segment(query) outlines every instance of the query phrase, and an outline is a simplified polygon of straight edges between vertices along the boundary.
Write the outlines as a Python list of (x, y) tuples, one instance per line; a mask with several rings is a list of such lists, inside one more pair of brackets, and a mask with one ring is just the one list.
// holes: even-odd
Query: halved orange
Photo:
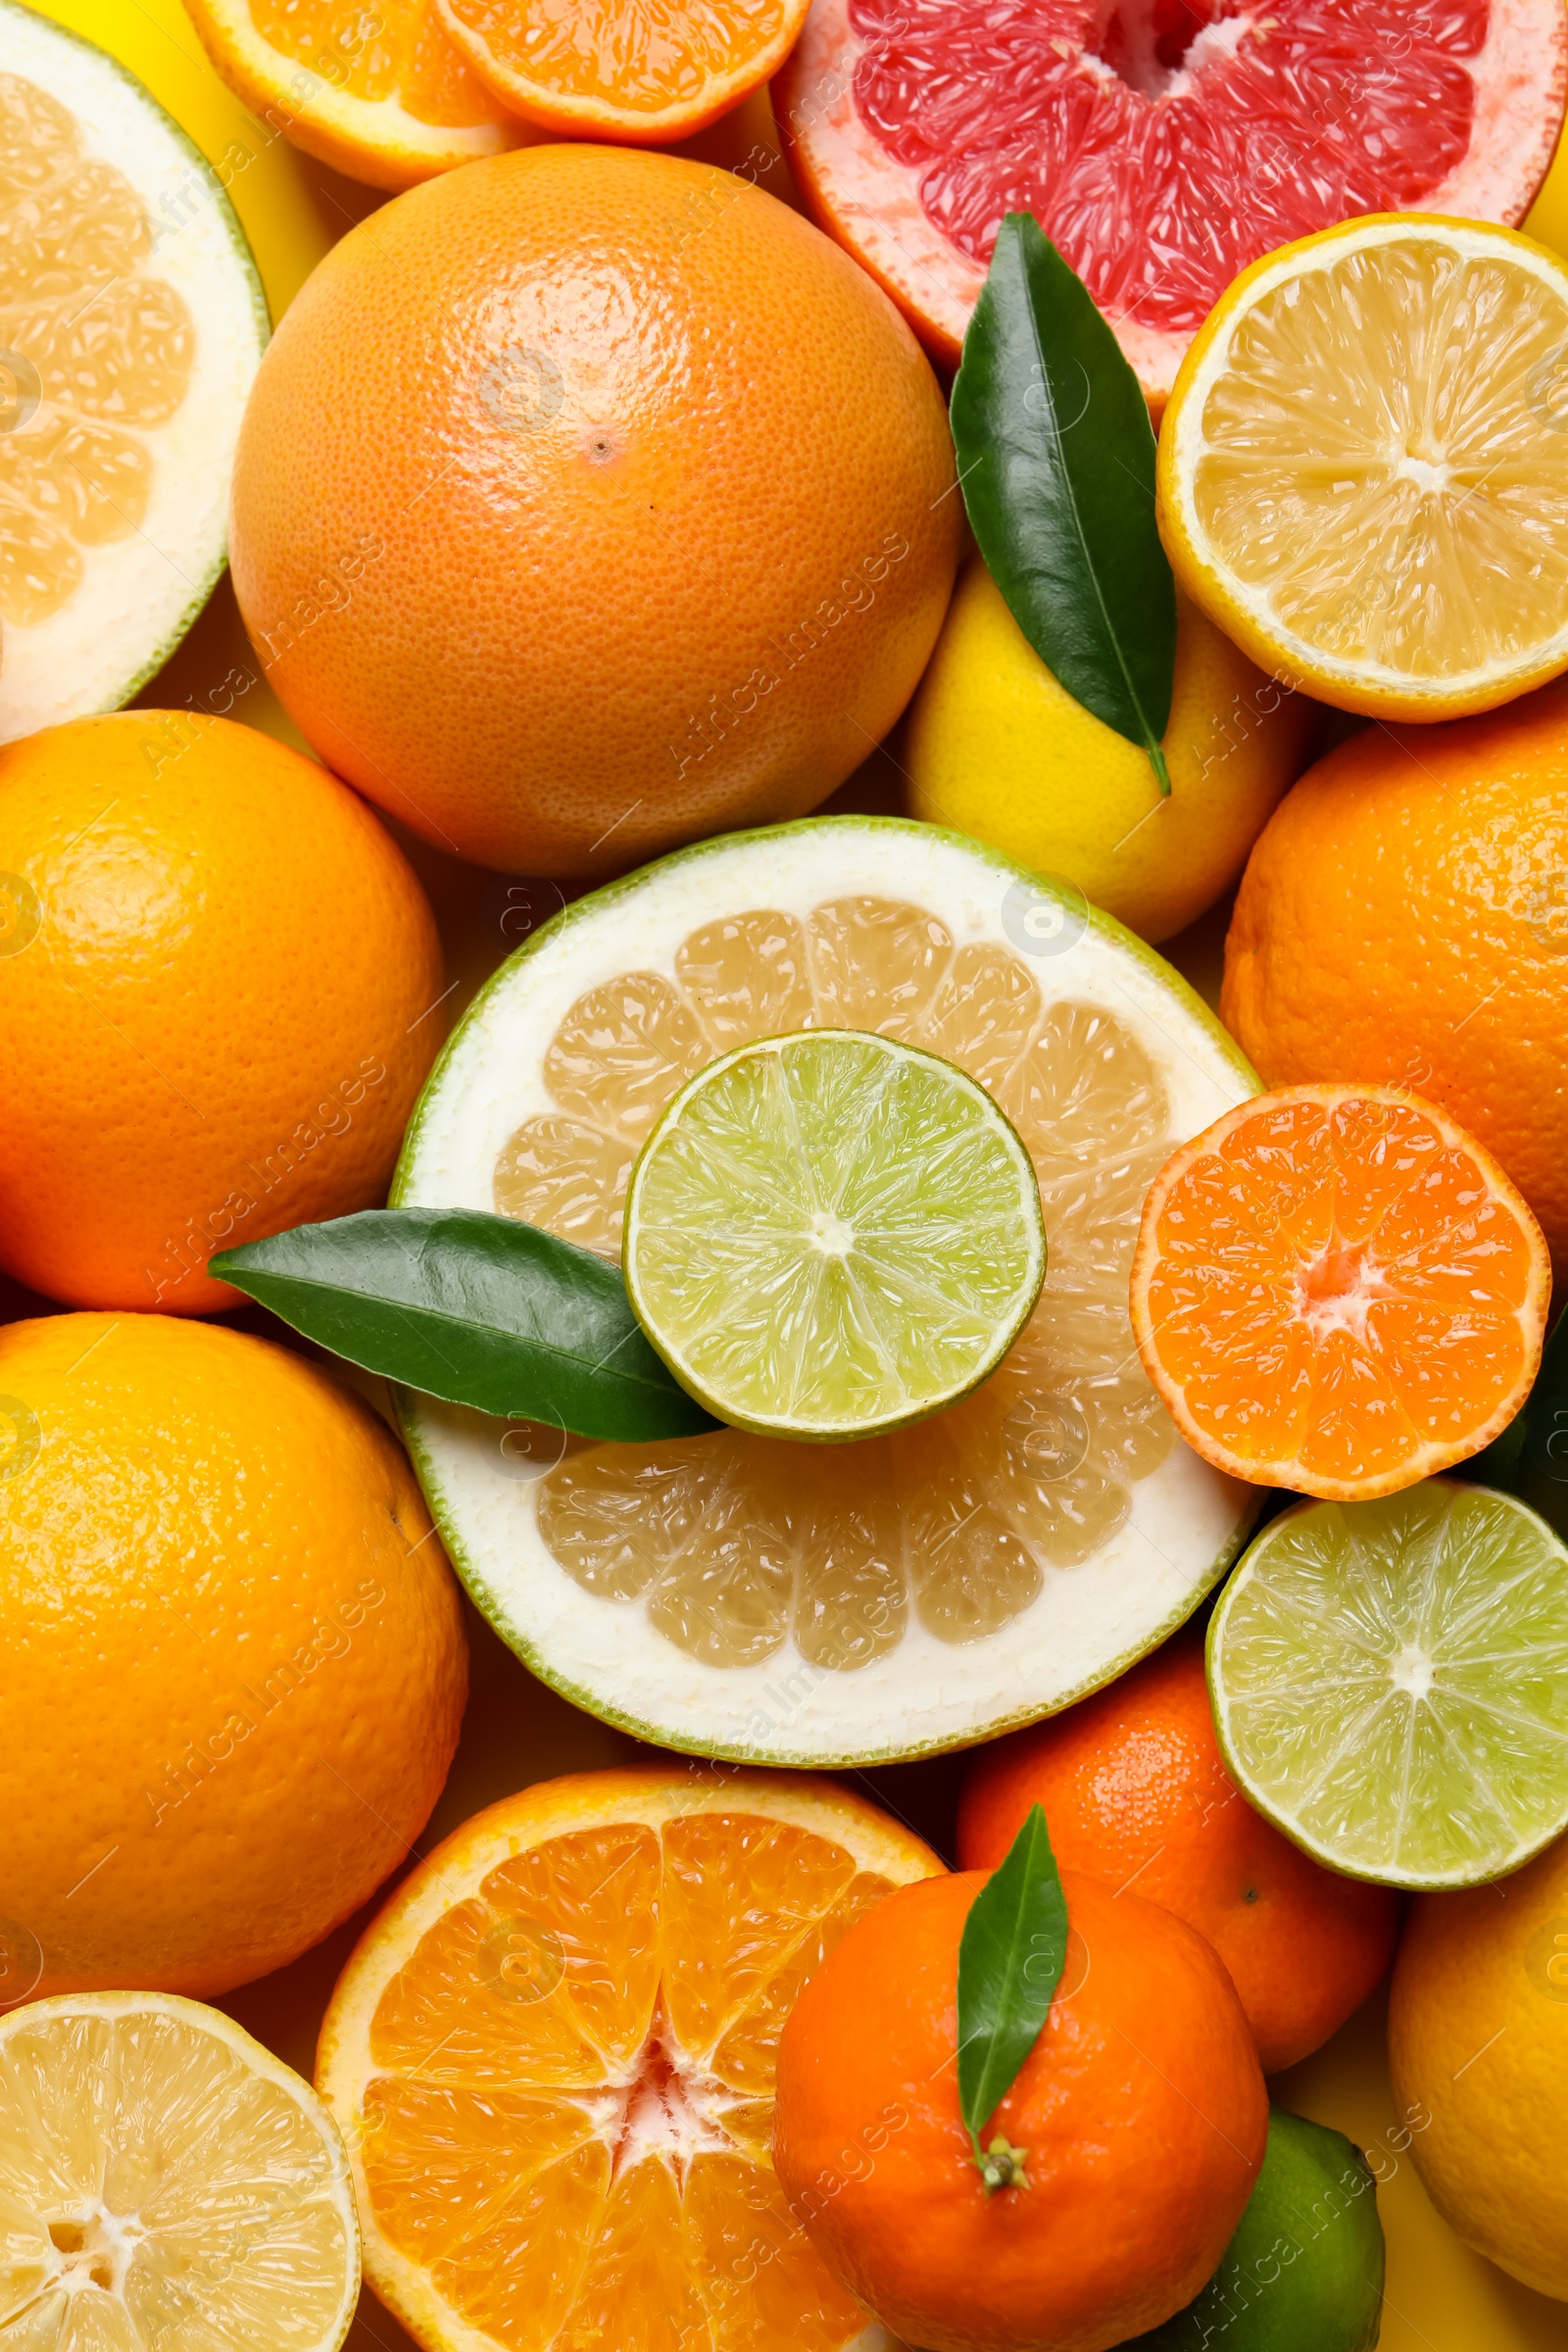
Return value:
[(805, 1776), (650, 1768), (577, 1775), (537, 1786), (473, 1817), (416, 1870), (366, 1933), (342, 1976), (323, 2025), (317, 2079), (351, 2149), (370, 2283), (429, 2352), (877, 2352), (889, 2342), (877, 2324), (834, 2282), (793, 2219), (771, 2169), (772, 2096), (777, 2036), (804, 1984), (859, 1915), (897, 1886), (941, 1873), (939, 1858), (893, 1820), (826, 1781)]
[(1540, 1362), (1551, 1278), (1546, 1245), (1536, 1218), (1493, 1155), (1444, 1111), (1403, 1090), (1341, 1084), (1300, 1086), (1244, 1102), (1170, 1157), (1147, 1194), (1131, 1281), (1131, 1323), (1144, 1365), (1188, 1442), (1210, 1463), (1248, 1481), (1342, 1501), (1392, 1494), (1480, 1451), (1523, 1404)]
[(185, 0), (188, 15), (217, 72), (269, 129), (353, 178), (396, 192), (471, 160), (529, 142), (530, 134), (480, 81), (447, 36), (433, 0), (379, 0), (373, 9), (345, 9), (339, 0)]
[(443, 24), (475, 74), (508, 108), (534, 124), (559, 133), (660, 146), (693, 135), (727, 111), (780, 68), (800, 33), (810, 0), (437, 0)]

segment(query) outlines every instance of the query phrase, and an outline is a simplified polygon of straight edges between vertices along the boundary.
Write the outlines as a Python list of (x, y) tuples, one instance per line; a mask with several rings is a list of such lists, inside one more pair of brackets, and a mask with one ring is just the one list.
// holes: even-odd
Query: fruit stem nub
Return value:
[(993, 2138), (988, 2149), (982, 2151), (976, 2138), (974, 2160), (981, 2174), (985, 2193), (988, 2198), (1001, 2189), (1015, 2188), (1027, 2189), (1031, 2186), (1025, 2170), (1029, 2149), (1011, 2145), (999, 2132)]

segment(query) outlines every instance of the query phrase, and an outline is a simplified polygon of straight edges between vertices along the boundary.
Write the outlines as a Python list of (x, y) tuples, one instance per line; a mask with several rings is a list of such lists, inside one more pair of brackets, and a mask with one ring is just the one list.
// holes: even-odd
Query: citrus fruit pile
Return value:
[[(425, 2352), (1544, 2352), (1568, 2300), (1568, 262), (1552, 245), (1568, 61), (1562, 0), (149, 0), (198, 143), (62, 0), (0, 1), (0, 2352), (340, 2352), (364, 2284)], [(331, 217), (309, 273), (278, 270), (278, 221)]]

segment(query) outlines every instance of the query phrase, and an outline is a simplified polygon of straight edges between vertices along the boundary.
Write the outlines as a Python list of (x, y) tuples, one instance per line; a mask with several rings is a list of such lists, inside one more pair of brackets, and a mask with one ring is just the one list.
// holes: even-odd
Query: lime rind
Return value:
[(1539, 1516), (1511, 1495), (1442, 1478), (1368, 1502), (1301, 1502), (1271, 1522), (1249, 1549), (1214, 1613), (1207, 1640), (1208, 1682), (1225, 1763), (1250, 1801), (1298, 1845), (1340, 1874), (1404, 1888), (1432, 1890), (1481, 1884), (1519, 1868), (1568, 1828), (1568, 1549)]
[(673, 1097), (643, 1148), (628, 1185), (623, 1264), (630, 1300), (650, 1340), (681, 1384), (718, 1418), (760, 1435), (843, 1442), (885, 1433), (959, 1400), (993, 1371), (1033, 1311), (1045, 1277), (1047, 1250), (1037, 1179), (1022, 1139), (986, 1091), (948, 1060), (882, 1035), (819, 1028), (744, 1045), (702, 1069)]

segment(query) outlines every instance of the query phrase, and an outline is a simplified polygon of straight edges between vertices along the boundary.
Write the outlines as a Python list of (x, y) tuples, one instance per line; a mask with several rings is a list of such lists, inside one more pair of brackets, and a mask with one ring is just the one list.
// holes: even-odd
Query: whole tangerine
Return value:
[(1097, 1694), (1037, 1725), (1006, 1737), (978, 1752), (958, 1801), (957, 1849), (961, 1867), (992, 1869), (1002, 1860), (1035, 1801), (1044, 1806), (1058, 1861), (1172, 1911), (1206, 1937), (1227, 1966), (1267, 2074), (1294, 2065), (1325, 2041), (1379, 1983), (1392, 1958), (1399, 1925), (1399, 1897), (1388, 1889), (1340, 1878), (1298, 1849), (1247, 1802), (1228, 1776), (1215, 1738), (1200, 1635), (1186, 1632)]
[(0, 1715), (0, 1882), (18, 1997), (126, 1986), (212, 1996), (289, 1962), (354, 1911), (406, 1856), (439, 1795), (456, 1745), (466, 1688), (466, 1652), (459, 1595), (406, 1456), (376, 1413), (292, 1350), (227, 1329), (158, 1315), (63, 1314), (0, 1329), (0, 1608), (8, 1633)]
[(1069, 1926), (1062, 1978), (1044, 2027), (1014, 2082), (983, 2129), (987, 2147), (999, 2133), (1022, 2161), (1023, 2180), (988, 2194), (961, 2118), (956, 2070), (957, 1958), (966, 1917), (987, 1874), (959, 1873), (897, 1890), (858, 1921), (803, 1991), (779, 2040), (773, 2151), (775, 2168), (795, 2215), (836, 2277), (898, 2335), (932, 2352), (1103, 2351), (1178, 2312), (1213, 2274), (1242, 2214), (1265, 2153), (1268, 2101), (1254, 2047), (1230, 1980), (1209, 1943), (1170, 1912), (1063, 1870)]
[(345, 234), (292, 303), (266, 355), (245, 417), (233, 484), (232, 570), (246, 624), (287, 710), (331, 767), (442, 848), (487, 865), (551, 876), (606, 877), (701, 834), (806, 813), (863, 760), (913, 693), (950, 596), (962, 521), (944, 403), (930, 367), (889, 298), (818, 229), (742, 176), (673, 156), (582, 144), (543, 144), (488, 159), (412, 190)]
[(431, 910), (409, 862), (372, 810), (314, 761), (243, 724), (180, 711), (133, 710), (50, 729), (0, 749), (0, 1267), (46, 1297), (78, 1306), (202, 1313), (236, 1303), (237, 1293), (206, 1272), (214, 1250), (380, 1203), (410, 1111), (440, 1041), (441, 954)]

